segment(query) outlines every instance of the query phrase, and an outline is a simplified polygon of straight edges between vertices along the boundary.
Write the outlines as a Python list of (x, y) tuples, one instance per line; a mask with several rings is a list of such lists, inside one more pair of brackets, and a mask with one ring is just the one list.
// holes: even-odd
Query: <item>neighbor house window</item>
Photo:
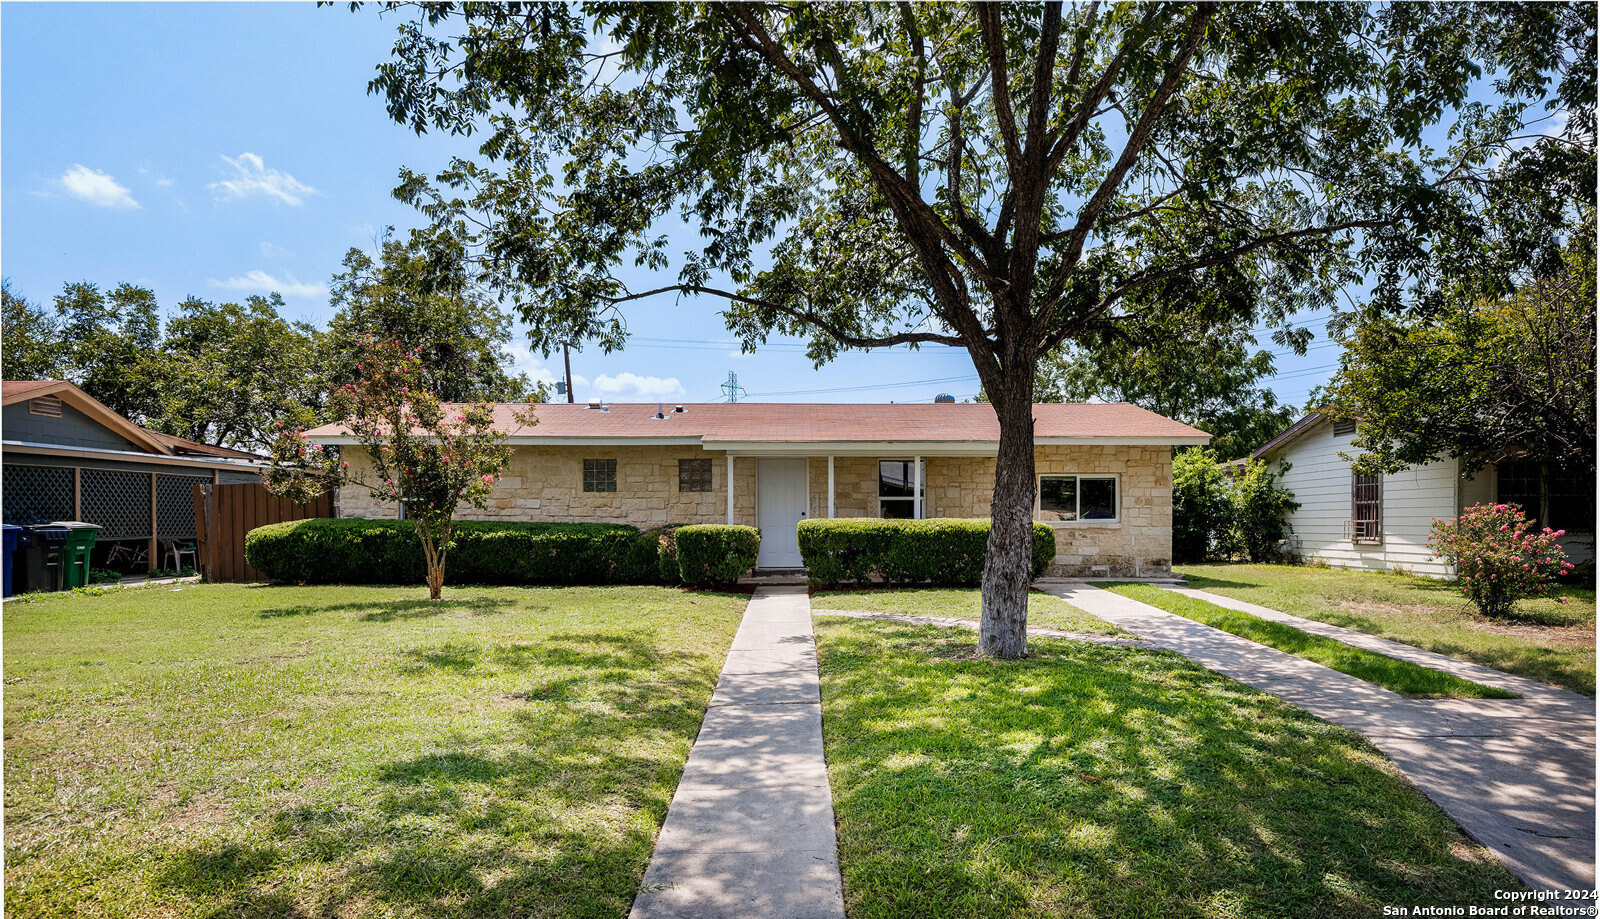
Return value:
[(1592, 532), (1594, 528), (1594, 484), (1590, 476), (1558, 469), (1550, 469), (1541, 476), (1540, 464), (1529, 461), (1510, 461), (1496, 464), (1498, 503), (1518, 505), (1535, 526), (1579, 532)]
[(1114, 521), (1118, 519), (1118, 484), (1116, 476), (1060, 475), (1045, 475), (1039, 477), (1039, 520), (1044, 521)]
[(916, 517), (916, 462), (909, 460), (881, 460), (879, 464), (879, 516), (884, 518), (909, 519)]
[(708, 459), (679, 459), (678, 464), (678, 491), (683, 492), (710, 492), (712, 488), (712, 461)]
[(617, 492), (617, 459), (584, 459), (583, 464), (583, 492)]
[(1379, 475), (1352, 472), (1352, 511), (1350, 539), (1354, 542), (1381, 543), (1381, 479)]

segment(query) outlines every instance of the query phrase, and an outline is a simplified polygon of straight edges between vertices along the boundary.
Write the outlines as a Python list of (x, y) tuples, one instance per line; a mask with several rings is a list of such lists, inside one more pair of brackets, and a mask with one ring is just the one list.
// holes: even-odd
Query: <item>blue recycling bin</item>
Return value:
[(7, 524), (3, 526), (3, 596), (14, 596), (13, 575), (13, 557), (18, 547), (22, 531), (22, 527)]

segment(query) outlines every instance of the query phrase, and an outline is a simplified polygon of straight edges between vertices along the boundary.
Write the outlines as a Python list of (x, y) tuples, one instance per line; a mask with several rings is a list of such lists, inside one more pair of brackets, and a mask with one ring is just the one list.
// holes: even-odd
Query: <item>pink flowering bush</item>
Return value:
[[(304, 502), (333, 487), (351, 482), (369, 488), (374, 498), (402, 503), (422, 543), (431, 600), (440, 600), (457, 507), (465, 504), (482, 510), (511, 454), (503, 432), (495, 429), (493, 403), (446, 405), (430, 390), (419, 357), (421, 351), (367, 335), (358, 341), (360, 379), (333, 390), (329, 405), (346, 430), (366, 451), (372, 462), (365, 477), (355, 475), (334, 449), (307, 443), (303, 430), (284, 431), (275, 444), (267, 484), (272, 493)], [(515, 420), (525, 426), (536, 424), (531, 408), (516, 413)]]
[(1462, 590), (1479, 611), (1488, 616), (1501, 617), (1509, 615), (1517, 599), (1547, 595), (1555, 579), (1574, 569), (1556, 540), (1566, 532), (1547, 528), (1535, 533), (1521, 509), (1513, 504), (1480, 504), (1466, 508), (1456, 520), (1434, 520), (1429, 541), (1436, 555), (1455, 564)]

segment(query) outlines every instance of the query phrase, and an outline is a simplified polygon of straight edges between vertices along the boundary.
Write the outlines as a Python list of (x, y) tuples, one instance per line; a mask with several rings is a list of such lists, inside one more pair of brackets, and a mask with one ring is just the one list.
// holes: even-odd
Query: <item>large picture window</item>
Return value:
[(884, 518), (901, 519), (911, 519), (916, 517), (916, 462), (911, 460), (881, 460), (879, 464), (879, 516)]
[(1576, 532), (1594, 532), (1594, 483), (1588, 475), (1559, 469), (1542, 470), (1537, 462), (1517, 460), (1501, 462), (1496, 466), (1498, 503), (1519, 505), (1536, 528), (1546, 527)]
[(1044, 475), (1039, 477), (1039, 520), (1044, 521), (1114, 521), (1119, 520), (1118, 479), (1114, 476), (1066, 475)]

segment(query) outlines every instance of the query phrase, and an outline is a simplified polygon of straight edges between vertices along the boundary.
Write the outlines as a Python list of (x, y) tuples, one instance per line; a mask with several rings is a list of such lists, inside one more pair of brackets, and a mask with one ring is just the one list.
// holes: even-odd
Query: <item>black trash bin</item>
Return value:
[(63, 564), (64, 550), (72, 534), (72, 528), (55, 524), (37, 524), (27, 528), (25, 532), (31, 543), (25, 552), (27, 583), (25, 591), (59, 591), (63, 589), (65, 568)]

